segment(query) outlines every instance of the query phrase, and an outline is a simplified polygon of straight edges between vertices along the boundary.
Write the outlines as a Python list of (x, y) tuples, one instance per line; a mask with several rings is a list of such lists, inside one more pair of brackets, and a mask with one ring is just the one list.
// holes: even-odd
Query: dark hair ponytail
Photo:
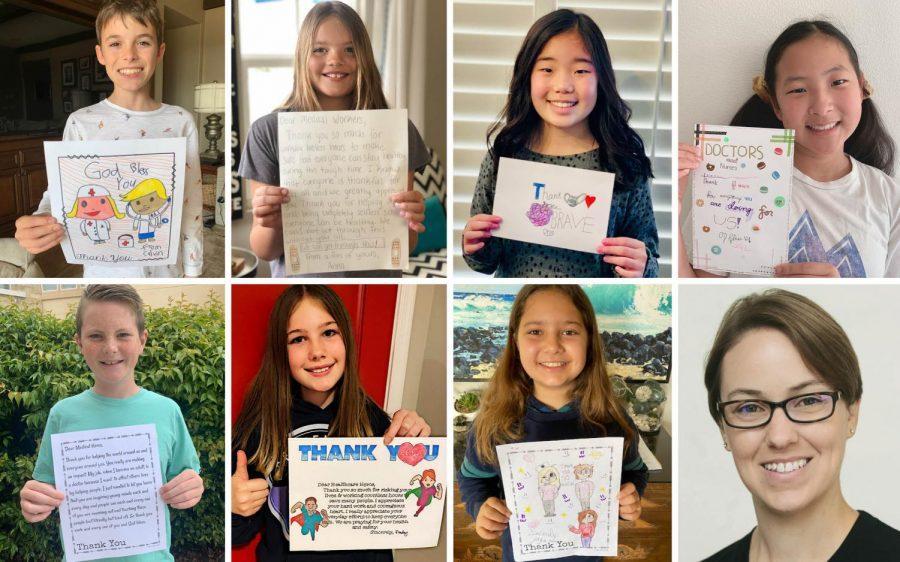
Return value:
[[(646, 155), (642, 139), (628, 124), (632, 111), (618, 93), (608, 47), (600, 29), (589, 16), (566, 9), (560, 9), (541, 17), (531, 26), (517, 55), (507, 101), (498, 119), (488, 130), (487, 139), (496, 174), (500, 157), (509, 157), (534, 140), (540, 129), (540, 119), (531, 101), (531, 74), (540, 52), (552, 37), (575, 29), (581, 37), (595, 67), (598, 78), (596, 103), (587, 120), (589, 129), (599, 146), (597, 150), (600, 164), (616, 173), (616, 187), (629, 189), (646, 181), (652, 174), (650, 162)], [(496, 134), (492, 145), (490, 140)]]
[[(895, 146), (893, 140), (886, 130), (872, 99), (864, 99), (862, 103), (862, 112), (860, 121), (855, 131), (845, 143), (844, 151), (862, 163), (878, 168), (889, 175), (893, 175)], [(764, 78), (774, 102), (774, 93), (772, 89), (776, 82), (775, 68), (789, 46), (817, 34), (821, 34), (839, 41), (847, 52), (857, 77), (862, 79), (857, 52), (848, 38), (832, 24), (826, 21), (815, 20), (794, 22), (778, 36), (769, 49), (766, 59)], [(734, 116), (730, 124), (736, 126), (745, 126), (775, 128), (784, 128), (771, 105), (755, 94), (747, 100)]]

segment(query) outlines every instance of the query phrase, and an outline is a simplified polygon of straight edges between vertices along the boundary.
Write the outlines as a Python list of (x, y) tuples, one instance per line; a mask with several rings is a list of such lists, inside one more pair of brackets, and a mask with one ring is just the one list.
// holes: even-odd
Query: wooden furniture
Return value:
[(43, 145), (44, 141), (60, 140), (61, 136), (57, 134), (45, 135), (18, 135), (0, 136), (0, 237), (12, 237), (15, 232), (15, 222), (17, 218), (35, 211), (47, 186), (47, 178), (45, 166)]

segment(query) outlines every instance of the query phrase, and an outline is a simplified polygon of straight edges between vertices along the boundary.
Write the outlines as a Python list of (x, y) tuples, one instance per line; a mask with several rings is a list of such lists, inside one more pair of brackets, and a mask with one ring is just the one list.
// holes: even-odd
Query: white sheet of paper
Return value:
[(502, 217), (502, 221), (494, 236), (592, 253), (596, 253), (601, 240), (606, 237), (615, 178), (614, 174), (603, 172), (508, 158), (500, 158), (492, 214)]
[[(280, 511), (290, 520), (290, 549), (315, 551), (433, 547), (437, 546), (448, 488), (452, 487), (445, 470), (447, 450), (445, 437), (417, 438), (395, 438), (390, 446), (384, 446), (382, 437), (372, 438), (289, 438), (289, 482), (288, 505)], [(307, 502), (308, 498), (315, 498), (315, 503)]]
[(282, 112), (278, 114), (278, 133), (280, 184), (290, 192), (290, 202), (282, 206), (283, 240), (286, 270), (289, 275), (380, 269), (405, 269), (408, 265), (409, 247), (407, 222), (395, 212), (390, 195), (407, 190), (408, 170), (408, 147), (407, 110), (393, 110)]
[(692, 174), (692, 201), (693, 267), (706, 270), (763, 276), (774, 276), (774, 266), (787, 261), (791, 185), (792, 181), (794, 130), (699, 124), (695, 126), (695, 145), (701, 147), (703, 162)]
[(44, 142), (52, 214), (66, 227), (66, 235), (61, 244), (68, 263), (110, 266), (167, 265), (176, 263), (179, 247), (184, 188), (186, 138), (174, 138), (108, 141), (82, 141)]
[(618, 531), (618, 494), (621, 478), (623, 447), (623, 437), (521, 443), (496, 446), (507, 506), (512, 513), (509, 522), (515, 561), (523, 561), (558, 558), (566, 556), (617, 556)]
[(60, 507), (60, 521), (66, 559), (71, 562), (134, 555), (167, 548), (165, 506), (158, 491), (162, 484), (156, 426), (151, 424), (72, 432), (51, 435), (56, 488), (67, 495)]

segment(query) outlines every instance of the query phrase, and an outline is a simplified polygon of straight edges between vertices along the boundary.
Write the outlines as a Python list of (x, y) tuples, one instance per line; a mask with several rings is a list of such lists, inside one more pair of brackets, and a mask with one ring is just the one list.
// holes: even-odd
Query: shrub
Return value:
[[(62, 399), (79, 393), (93, 385), (93, 379), (74, 341), (74, 314), (58, 319), (31, 306), (1, 306), (0, 311), (0, 529), (0, 560), (41, 561), (62, 558), (57, 511), (42, 523), (30, 524), (21, 517), (18, 492), (32, 474), (44, 428), (51, 406)], [(212, 294), (209, 303), (200, 306), (173, 299), (168, 307), (149, 310), (146, 315), (149, 340), (136, 369), (136, 382), (143, 387), (173, 399), (179, 404), (199, 457), (206, 490), (200, 504), (189, 510), (172, 509), (172, 551), (176, 559), (212, 560), (224, 558), (224, 315), (222, 302)]]

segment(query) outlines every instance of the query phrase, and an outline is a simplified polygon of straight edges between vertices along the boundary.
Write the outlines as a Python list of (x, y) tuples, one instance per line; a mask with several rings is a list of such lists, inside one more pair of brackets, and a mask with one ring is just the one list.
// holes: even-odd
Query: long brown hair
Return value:
[(520, 440), (523, 435), (522, 419), (525, 415), (527, 397), (533, 394), (533, 381), (525, 372), (520, 361), (516, 338), (527, 300), (538, 291), (557, 291), (568, 297), (581, 315), (581, 320), (587, 331), (588, 346), (584, 369), (576, 379), (571, 398), (577, 401), (582, 425), (595, 427), (605, 432), (605, 424), (614, 420), (623, 430), (626, 452), (634, 434), (625, 412), (612, 390), (605, 364), (605, 355), (593, 308), (585, 292), (578, 285), (527, 285), (519, 291), (513, 304), (508, 327), (508, 341), (494, 374), (482, 398), (480, 411), (474, 423), (476, 449), (479, 457), (489, 464), (496, 464), (495, 446)]
[(299, 31), (295, 53), (293, 86), (292, 91), (280, 109), (292, 111), (318, 111), (322, 109), (309, 76), (308, 60), (312, 53), (316, 33), (320, 25), (331, 16), (336, 17), (349, 30), (357, 63), (356, 84), (352, 109), (387, 109), (388, 105), (382, 89), (380, 73), (375, 62), (370, 40), (364, 24), (358, 14), (348, 5), (335, 1), (317, 3), (306, 16)]
[(271, 474), (278, 480), (284, 473), (288, 434), (291, 430), (292, 378), (287, 352), (287, 329), (290, 316), (303, 299), (308, 298), (317, 300), (335, 320), (346, 350), (346, 358), (343, 376), (336, 385), (337, 412), (329, 428), (329, 436), (352, 437), (373, 436), (373, 431), (367, 414), (367, 405), (371, 400), (360, 385), (359, 379), (357, 351), (348, 311), (338, 295), (329, 287), (322, 285), (294, 285), (285, 290), (278, 298), (270, 315), (267, 340), (261, 365), (244, 399), (243, 406), (234, 428), (234, 443), (237, 448), (245, 449), (253, 436), (258, 435), (258, 448), (248, 460), (249, 464), (265, 475)]

